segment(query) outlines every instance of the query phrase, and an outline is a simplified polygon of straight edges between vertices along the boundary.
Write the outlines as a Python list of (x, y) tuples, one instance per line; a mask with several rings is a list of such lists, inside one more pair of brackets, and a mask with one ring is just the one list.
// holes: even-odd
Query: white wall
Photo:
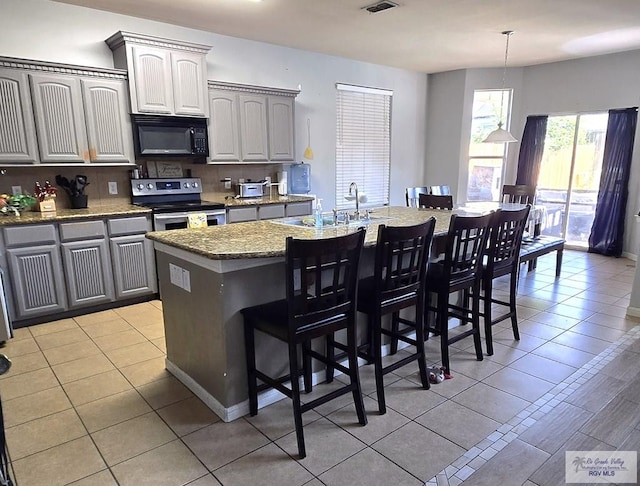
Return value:
[(306, 118), (311, 118), (311, 135), (314, 158), (312, 164), (312, 192), (323, 198), (328, 210), (335, 200), (335, 83), (349, 83), (393, 90), (391, 174), (391, 204), (404, 204), (404, 188), (422, 180), (425, 144), (427, 76), (424, 74), (230, 37), (147, 20), (43, 0), (3, 0), (0, 4), (0, 55), (108, 68), (113, 67), (111, 52), (103, 41), (118, 30), (123, 30), (212, 45), (212, 49), (207, 58), (209, 79), (293, 89), (301, 87), (301, 92), (296, 101), (296, 152), (300, 161), (307, 143)]
[[(613, 108), (624, 108), (640, 105), (640, 51), (628, 52), (507, 70), (506, 86), (514, 89), (511, 132), (519, 141), (522, 137), (527, 115), (606, 111)], [(502, 69), (473, 69), (434, 74), (429, 76), (426, 179), (445, 173), (460, 201), (465, 199), (468, 173), (468, 152), (473, 94), (474, 89), (500, 88), (502, 81)], [(636, 235), (634, 215), (640, 210), (640, 123), (636, 135), (629, 188), (629, 196), (625, 226), (624, 253), (632, 255), (637, 254), (639, 243)], [(508, 163), (505, 183), (514, 183), (520, 142), (508, 145)]]

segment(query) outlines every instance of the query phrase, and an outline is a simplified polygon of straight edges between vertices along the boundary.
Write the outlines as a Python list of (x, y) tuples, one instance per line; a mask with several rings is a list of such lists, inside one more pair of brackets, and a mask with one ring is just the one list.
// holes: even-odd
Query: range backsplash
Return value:
[[(0, 193), (12, 194), (12, 186), (21, 186), (23, 191), (33, 195), (36, 180), (42, 184), (48, 180), (55, 186), (55, 176), (59, 174), (71, 179), (79, 174), (86, 175), (89, 183), (84, 193), (88, 195), (88, 207), (96, 207), (131, 203), (130, 176), (133, 166), (119, 167), (65, 167), (31, 166), (29, 167), (4, 167), (5, 174), (0, 175)], [(275, 183), (277, 179), (277, 173), (282, 170), (282, 164), (222, 165), (205, 165), (182, 162), (183, 170), (185, 177), (190, 170), (192, 176), (201, 178), (203, 185), (202, 199), (223, 202), (225, 196), (235, 195), (234, 189), (225, 189), (221, 179), (230, 178), (235, 182), (240, 178), (256, 180), (262, 180), (269, 175)], [(65, 191), (56, 186), (58, 190), (58, 195), (56, 199), (56, 206), (61, 209), (70, 207), (69, 199)], [(114, 195), (109, 194), (109, 182), (117, 182), (118, 194)]]

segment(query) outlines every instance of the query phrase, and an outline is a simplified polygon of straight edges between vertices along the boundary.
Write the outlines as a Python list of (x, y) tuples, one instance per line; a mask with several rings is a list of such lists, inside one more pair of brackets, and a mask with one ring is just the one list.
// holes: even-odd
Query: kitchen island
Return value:
[[(365, 252), (362, 260), (361, 275), (371, 274), (373, 266), (373, 253), (379, 224), (398, 226), (418, 224), (436, 216), (436, 233), (447, 233), (451, 212), (401, 207), (386, 207), (374, 210), (370, 221), (338, 227), (308, 228), (291, 219), (260, 221), (204, 228), (147, 233), (147, 237), (154, 242), (163, 308), (167, 351), (166, 368), (191, 390), (226, 422), (248, 414), (248, 401), (242, 315), (239, 311), (246, 307), (279, 299), (285, 295), (285, 241), (288, 236), (304, 239), (328, 238), (354, 231), (361, 225), (366, 225)], [(268, 339), (262, 340), (257, 336), (256, 343), (260, 365), (274, 372), (287, 369), (286, 346)], [(261, 406), (276, 401), (284, 396), (272, 390), (261, 397)]]

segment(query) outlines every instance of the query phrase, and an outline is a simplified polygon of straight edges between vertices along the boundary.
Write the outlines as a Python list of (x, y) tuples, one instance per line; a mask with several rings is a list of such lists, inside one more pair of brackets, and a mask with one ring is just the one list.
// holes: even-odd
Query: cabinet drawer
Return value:
[(151, 222), (149, 218), (145, 217), (132, 217), (128, 218), (120, 218), (108, 220), (108, 227), (110, 236), (115, 236), (135, 234), (142, 234), (151, 231)]
[(95, 221), (88, 221), (69, 223), (63, 223), (59, 225), (60, 231), (60, 237), (62, 242), (86, 239), (104, 239), (106, 235), (105, 223), (101, 220)]
[(258, 216), (260, 220), (271, 219), (276, 218), (280, 218), (284, 217), (285, 213), (285, 208), (284, 204), (273, 204), (271, 205), (264, 205), (259, 207), (258, 212)]
[(234, 208), (228, 209), (227, 222), (230, 223), (253, 221), (257, 219), (257, 207), (245, 207), (241, 208)]
[(301, 216), (308, 215), (312, 214), (312, 201), (307, 201), (305, 202), (289, 203), (286, 207), (286, 217), (297, 216)]
[(41, 244), (53, 244), (57, 242), (57, 231), (53, 224), (45, 225), (27, 225), (4, 228), (5, 243), (7, 247), (26, 246), (31, 246)]

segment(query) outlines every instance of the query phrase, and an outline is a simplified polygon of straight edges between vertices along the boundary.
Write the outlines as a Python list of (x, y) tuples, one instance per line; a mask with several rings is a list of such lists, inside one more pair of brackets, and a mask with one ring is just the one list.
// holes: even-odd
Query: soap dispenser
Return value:
[(323, 219), (322, 210), (321, 199), (317, 199), (316, 207), (315, 212), (315, 227), (320, 229), (323, 225)]

